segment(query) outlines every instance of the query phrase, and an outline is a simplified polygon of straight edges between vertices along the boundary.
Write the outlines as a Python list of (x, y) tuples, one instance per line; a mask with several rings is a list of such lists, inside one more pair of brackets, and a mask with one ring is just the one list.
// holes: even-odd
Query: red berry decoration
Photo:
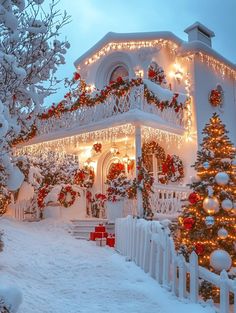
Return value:
[(75, 72), (74, 75), (74, 77), (73, 77), (75, 81), (79, 80), (81, 77), (79, 73)]
[(195, 246), (195, 251), (197, 255), (202, 255), (205, 251), (205, 246), (201, 243), (197, 243)]
[(185, 218), (184, 217), (183, 224), (185, 229), (187, 230), (191, 230), (193, 227), (195, 223), (195, 220), (193, 218), (189, 217)]
[(200, 196), (195, 192), (191, 192), (193, 193), (190, 193), (189, 198), (190, 199), (188, 199), (191, 204), (195, 204), (200, 200)]

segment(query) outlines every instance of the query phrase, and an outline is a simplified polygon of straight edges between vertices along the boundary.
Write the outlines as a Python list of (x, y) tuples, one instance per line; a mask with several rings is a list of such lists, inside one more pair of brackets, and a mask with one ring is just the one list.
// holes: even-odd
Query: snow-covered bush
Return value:
[[(0, 1), (0, 110), (0, 164), (1, 168), (0, 181), (0, 186), (7, 186), (12, 190), (18, 189), (24, 178), (12, 163), (11, 154), (11, 147), (25, 139), (30, 138), (35, 131), (35, 120), (42, 107), (45, 98), (55, 92), (56, 84), (59, 82), (55, 76), (58, 66), (65, 63), (64, 55), (69, 47), (69, 43), (58, 39), (60, 29), (70, 20), (66, 13), (61, 14), (56, 7), (57, 1), (52, 0), (48, 8), (42, 7), (44, 0), (8, 0), (4, 1)], [(9, 180), (14, 182), (9, 187)]]

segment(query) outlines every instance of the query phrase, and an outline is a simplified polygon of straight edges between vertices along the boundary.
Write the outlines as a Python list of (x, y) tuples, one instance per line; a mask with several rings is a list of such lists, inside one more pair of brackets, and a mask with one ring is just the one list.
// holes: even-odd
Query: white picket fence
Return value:
[(23, 221), (27, 219), (31, 219), (32, 215), (33, 217), (33, 212), (31, 212), (31, 200), (23, 200), (18, 202), (10, 204), (10, 208), (12, 212), (12, 213), (16, 220)]
[[(236, 298), (236, 280), (229, 279), (226, 271), (222, 271), (220, 275), (215, 274), (198, 265), (198, 257), (195, 252), (192, 252), (189, 263), (186, 262), (183, 256), (176, 253), (173, 240), (170, 236), (170, 232), (168, 226), (164, 226), (159, 221), (148, 221), (141, 219), (133, 218), (131, 215), (125, 218), (117, 219), (115, 228), (116, 236), (116, 250), (120, 253), (125, 256), (131, 261), (133, 261), (147, 273), (149, 273), (161, 285), (172, 292), (181, 299), (187, 298), (192, 302), (196, 303), (202, 301), (199, 296), (199, 280), (203, 279), (211, 283), (220, 289), (220, 303), (218, 309), (218, 313), (236, 313), (236, 305), (229, 305), (229, 292), (234, 293), (234, 301)], [(187, 275), (189, 275), (189, 288), (187, 288)]]

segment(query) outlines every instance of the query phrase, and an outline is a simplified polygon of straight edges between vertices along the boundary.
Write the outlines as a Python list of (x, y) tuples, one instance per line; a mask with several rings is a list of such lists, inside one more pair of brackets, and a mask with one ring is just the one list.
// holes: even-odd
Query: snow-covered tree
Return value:
[(55, 75), (58, 66), (65, 63), (65, 55), (69, 47), (69, 43), (58, 39), (59, 34), (62, 27), (69, 22), (69, 18), (66, 12), (62, 13), (56, 8), (58, 1), (52, 0), (48, 7), (43, 5), (44, 0), (0, 0), (0, 166), (1, 170), (0, 179), (0, 188), (6, 185), (12, 190), (16, 190), (22, 182), (24, 178), (23, 174), (18, 170), (11, 156), (11, 147), (25, 139), (29, 138), (36, 132), (35, 120), (39, 112), (42, 111), (42, 106), (46, 97), (55, 92), (57, 83), (59, 82)]

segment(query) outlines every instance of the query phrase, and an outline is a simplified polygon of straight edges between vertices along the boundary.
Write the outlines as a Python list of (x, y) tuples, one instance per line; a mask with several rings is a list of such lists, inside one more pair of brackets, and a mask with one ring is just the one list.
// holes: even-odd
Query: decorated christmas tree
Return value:
[(179, 219), (179, 230), (176, 239), (177, 246), (180, 252), (188, 259), (192, 251), (196, 252), (199, 258), (199, 264), (217, 273), (223, 270), (229, 271), (236, 266), (236, 187), (236, 177), (235, 173), (236, 169), (235, 148), (228, 138), (225, 126), (215, 112), (210, 120), (203, 130), (203, 141), (197, 155), (197, 160), (194, 166), (197, 173), (191, 186), (194, 191), (189, 195), (189, 204), (184, 210), (182, 215)]

